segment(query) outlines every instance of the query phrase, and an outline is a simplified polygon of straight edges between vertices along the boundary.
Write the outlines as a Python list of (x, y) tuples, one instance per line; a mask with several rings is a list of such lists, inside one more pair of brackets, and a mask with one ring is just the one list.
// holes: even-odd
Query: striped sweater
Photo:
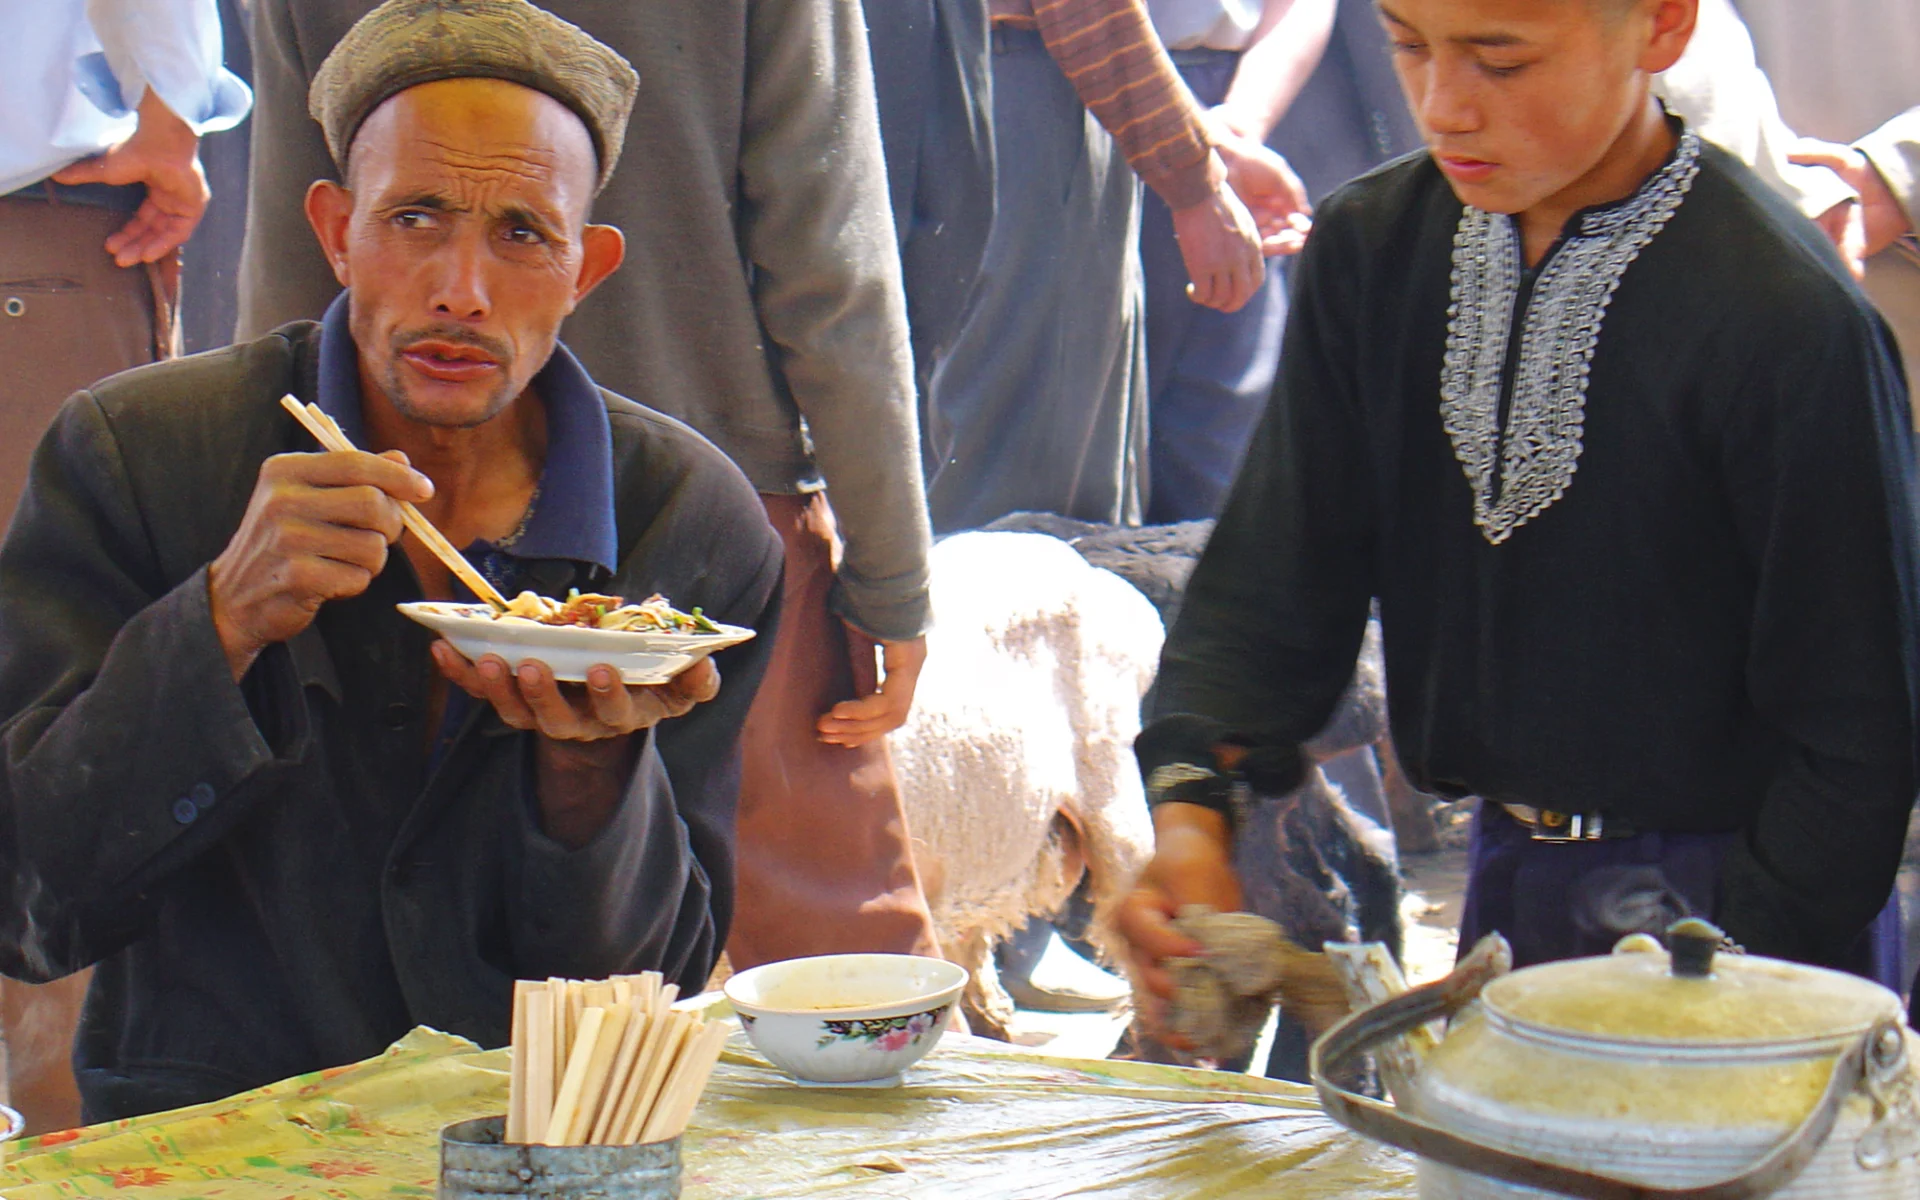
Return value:
[(1206, 200), (1224, 177), (1224, 168), (1216, 155), (1199, 106), (1186, 87), (1156, 35), (1143, 0), (989, 0), (994, 25), (1038, 29), (1050, 53), (1087, 107), (1109, 132), (1139, 177), (1175, 210)]

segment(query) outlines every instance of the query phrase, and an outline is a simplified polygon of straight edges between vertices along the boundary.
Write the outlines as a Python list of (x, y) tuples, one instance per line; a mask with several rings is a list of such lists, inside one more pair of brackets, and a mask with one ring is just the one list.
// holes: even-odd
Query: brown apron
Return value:
[[(63, 189), (47, 188), (37, 195), (0, 197), (0, 380), (0, 527), (9, 522), (26, 479), (31, 456), (54, 414), (71, 394), (111, 374), (178, 353), (178, 256), (144, 269), (120, 269), (102, 249), (105, 239), (127, 221), (131, 208), (62, 200)], [(0, 1031), (4, 1031), (8, 1100), (25, 1115), (29, 1134), (76, 1126), (82, 1117), (71, 1069), (72, 1042), (90, 969), (42, 987), (0, 981)]]
[(853, 749), (822, 744), (814, 722), (836, 703), (873, 690), (876, 672), (872, 658), (852, 653), (847, 628), (828, 606), (834, 571), (835, 527), (825, 496), (762, 495), (763, 503), (787, 550), (779, 633), (767, 673), (745, 725), (743, 775), (738, 815), (737, 902), (727, 952), (734, 970), (805, 955), (860, 951), (935, 954), (939, 952), (915, 864), (893, 767), (884, 739)]

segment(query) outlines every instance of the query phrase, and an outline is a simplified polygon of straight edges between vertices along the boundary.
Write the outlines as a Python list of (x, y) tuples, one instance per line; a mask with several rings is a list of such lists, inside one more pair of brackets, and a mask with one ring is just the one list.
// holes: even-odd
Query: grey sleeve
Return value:
[(1891, 120), (1857, 144), (1886, 182), (1895, 197), (1907, 212), (1912, 230), (1920, 230), (1920, 105)]
[(912, 639), (928, 625), (929, 525), (922, 482), (912, 355), (860, 0), (758, 0), (749, 7), (747, 92), (740, 166), (745, 251), (753, 267), (756, 305), (772, 344), (772, 356), (804, 419), (846, 546), (834, 603), (837, 611), (868, 633), (887, 639)]
[(11, 835), (4, 847), (14, 900), (0, 920), (0, 970), (20, 978), (51, 979), (99, 960), (139, 935), (147, 916), (143, 893), (215, 846), (244, 814), (267, 797), (247, 783), (265, 768), (301, 757), (310, 738), (303, 698), (284, 648), (276, 647), (236, 686), (214, 630), (204, 568), (172, 586), (158, 576), (112, 430), (91, 395), (71, 400), (35, 456), (28, 489), (0, 553), (0, 823)]
[(304, 213), (304, 196), (312, 181), (337, 177), (320, 128), (307, 114), (307, 91), (312, 71), (331, 47), (302, 47), (288, 0), (256, 0), (251, 27), (255, 101), (251, 125), (247, 220), (238, 279), (239, 313), (235, 341), (251, 340), (291, 320), (319, 319), (340, 289)]

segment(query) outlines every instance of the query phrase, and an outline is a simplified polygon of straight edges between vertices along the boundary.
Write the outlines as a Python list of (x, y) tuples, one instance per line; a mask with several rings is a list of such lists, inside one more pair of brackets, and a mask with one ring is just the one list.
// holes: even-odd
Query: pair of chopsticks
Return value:
[[(506, 610), (508, 601), (410, 502), (400, 501), (400, 510), (404, 525), (477, 596), (498, 611)], [(282, 396), (281, 403), (328, 451), (352, 451), (356, 449), (329, 414), (312, 404), (304, 404), (291, 394)]]
[(514, 1144), (578, 1145), (591, 1144), (629, 1145), (667, 1141), (683, 1132), (724, 1044), (728, 1027), (673, 1008), (679, 988), (663, 984), (659, 972), (592, 982), (557, 979), (515, 982), (510, 1095), (504, 1140)]

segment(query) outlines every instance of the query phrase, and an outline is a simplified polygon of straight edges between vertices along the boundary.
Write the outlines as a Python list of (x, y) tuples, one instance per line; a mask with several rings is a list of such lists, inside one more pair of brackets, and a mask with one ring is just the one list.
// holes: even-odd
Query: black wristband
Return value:
[(1235, 802), (1235, 779), (1210, 768), (1190, 763), (1174, 763), (1155, 768), (1147, 780), (1147, 800), (1150, 810), (1164, 803), (1186, 803), (1209, 809), (1218, 813), (1225, 819), (1231, 832), (1237, 824), (1237, 812)]

